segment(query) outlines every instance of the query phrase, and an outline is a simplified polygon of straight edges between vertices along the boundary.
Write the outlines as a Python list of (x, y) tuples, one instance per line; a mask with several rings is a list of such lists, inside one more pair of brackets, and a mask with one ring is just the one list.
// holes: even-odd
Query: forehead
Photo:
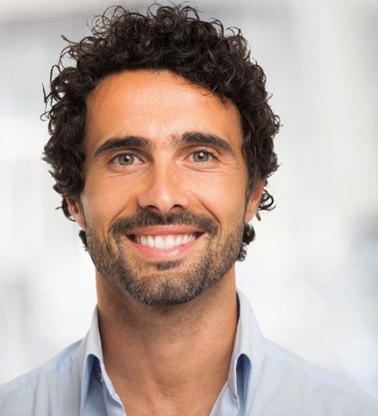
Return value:
[(230, 100), (224, 101), (207, 90), (197, 85), (192, 84), (183, 78), (168, 71), (158, 71), (136, 70), (111, 75), (102, 80), (87, 99), (87, 108), (84, 144), (86, 152), (91, 150), (110, 138), (131, 135), (145, 137), (157, 142), (167, 140), (181, 135), (188, 131), (195, 131), (210, 134), (214, 134), (230, 142), (232, 146), (241, 147), (242, 139), (242, 132), (239, 112), (234, 104)]

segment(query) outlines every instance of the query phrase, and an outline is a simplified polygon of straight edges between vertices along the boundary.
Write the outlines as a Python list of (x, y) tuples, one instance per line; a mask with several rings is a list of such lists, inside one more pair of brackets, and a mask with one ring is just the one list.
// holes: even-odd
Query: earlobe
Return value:
[(264, 189), (265, 185), (265, 180), (259, 180), (254, 187), (253, 191), (252, 191), (247, 204), (245, 218), (245, 222), (250, 222), (257, 213), (258, 209)]
[(67, 203), (70, 212), (72, 216), (82, 229), (85, 229), (84, 217), (83, 212), (82, 206), (79, 200), (77, 199), (71, 198), (66, 196), (65, 199)]

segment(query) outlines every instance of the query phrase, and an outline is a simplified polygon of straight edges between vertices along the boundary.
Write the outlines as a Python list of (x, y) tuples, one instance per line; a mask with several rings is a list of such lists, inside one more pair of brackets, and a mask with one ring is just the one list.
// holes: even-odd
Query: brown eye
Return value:
[(122, 166), (129, 166), (134, 165), (140, 163), (140, 161), (134, 154), (130, 153), (124, 153), (116, 156), (113, 160), (113, 162), (118, 164)]
[(209, 161), (211, 159), (212, 155), (209, 153), (205, 151), (197, 151), (192, 154), (193, 161), (197, 163), (205, 163)]

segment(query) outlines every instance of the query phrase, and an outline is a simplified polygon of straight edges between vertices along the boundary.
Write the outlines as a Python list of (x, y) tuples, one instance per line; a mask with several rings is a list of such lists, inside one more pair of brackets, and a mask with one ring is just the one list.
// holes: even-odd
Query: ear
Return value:
[(252, 191), (247, 204), (245, 218), (245, 222), (250, 222), (252, 219), (256, 214), (258, 210), (259, 205), (266, 182), (265, 180), (260, 180), (260, 181), (256, 183)]
[(81, 229), (85, 229), (85, 224), (83, 210), (82, 205), (78, 199), (75, 199), (65, 196), (65, 199), (69, 208), (70, 212), (72, 216), (79, 225)]

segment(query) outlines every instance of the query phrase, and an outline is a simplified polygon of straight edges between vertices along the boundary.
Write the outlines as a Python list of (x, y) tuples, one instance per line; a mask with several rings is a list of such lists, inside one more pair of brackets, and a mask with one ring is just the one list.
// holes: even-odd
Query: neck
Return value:
[[(98, 306), (100, 327), (105, 365), (114, 386), (124, 404), (128, 415), (143, 415), (141, 403), (145, 403), (146, 409), (145, 414), (190, 414), (187, 409), (195, 409), (193, 414), (209, 414), (212, 406), (219, 394), (227, 378), (233, 347), (237, 323), (237, 302), (233, 270), (215, 286), (191, 301), (181, 305), (158, 307), (142, 305), (125, 293), (121, 293), (100, 276), (97, 276)], [(198, 402), (198, 408), (192, 405)]]

